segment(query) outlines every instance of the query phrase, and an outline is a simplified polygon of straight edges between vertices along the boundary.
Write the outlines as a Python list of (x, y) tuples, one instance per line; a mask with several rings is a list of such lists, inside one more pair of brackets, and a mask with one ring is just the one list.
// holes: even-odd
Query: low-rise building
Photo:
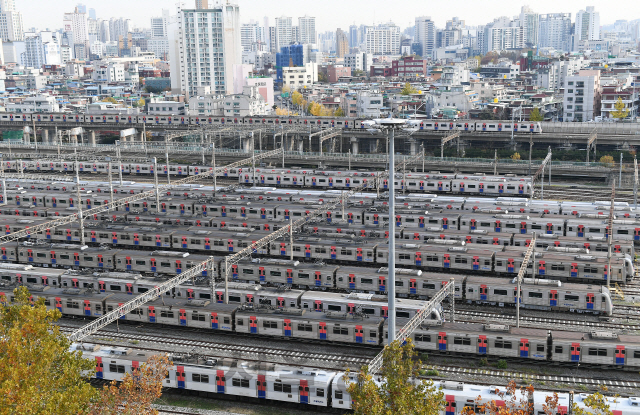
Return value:
[(357, 95), (356, 105), (357, 117), (366, 117), (375, 118), (380, 117), (384, 102), (382, 93), (369, 91), (359, 91)]
[(312, 85), (318, 81), (318, 65), (315, 63), (308, 63), (303, 66), (293, 67), (282, 67), (283, 75), (283, 85), (289, 86), (292, 89), (296, 89)]
[(592, 121), (595, 117), (600, 115), (601, 96), (600, 77), (600, 70), (581, 70), (575, 75), (566, 77), (564, 88), (564, 98), (563, 121), (567, 122), (576, 121), (581, 122)]
[(6, 111), (16, 113), (41, 113), (60, 112), (60, 106), (57, 102), (55, 97), (51, 96), (38, 95), (25, 98), (25, 99), (20, 102), (6, 103)]
[(186, 114), (184, 102), (168, 101), (160, 100), (162, 99), (150, 98), (147, 103), (147, 113), (150, 115), (184, 115)]

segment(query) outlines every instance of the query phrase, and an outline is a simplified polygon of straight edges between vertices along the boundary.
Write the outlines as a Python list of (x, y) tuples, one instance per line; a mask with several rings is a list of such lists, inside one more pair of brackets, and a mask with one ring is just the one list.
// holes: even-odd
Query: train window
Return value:
[(369, 333), (369, 337), (372, 338), (376, 338), (377, 336), (377, 332), (375, 331), (370, 331)]
[(361, 278), (360, 282), (362, 283), (360, 284), (365, 284), (369, 285), (373, 284), (373, 279), (367, 278)]
[(232, 385), (235, 387), (239, 387), (248, 388), (250, 387), (249, 382), (250, 384), (249, 379), (239, 379), (233, 378), (232, 381)]
[(125, 366), (123, 365), (118, 365), (111, 363), (113, 364), (109, 364), (109, 368), (110, 372), (117, 373), (125, 373)]
[(406, 311), (397, 311), (396, 313), (396, 317), (401, 318), (410, 318), (410, 313)]
[(538, 292), (529, 292), (528, 294), (529, 298), (543, 298), (543, 294)]
[(579, 296), (575, 295), (565, 295), (564, 298), (565, 301), (579, 301)]
[(337, 305), (328, 305), (328, 307), (327, 307), (329, 311), (342, 311), (342, 310), (341, 306)]
[(506, 226), (506, 228), (516, 228), (516, 225), (513, 223), (507, 223)]
[(457, 345), (471, 345), (471, 339), (466, 337), (454, 337), (454, 344)]
[(325, 395), (325, 390), (321, 388), (317, 388), (316, 391), (316, 396), (319, 397), (324, 397)]
[(348, 335), (349, 333), (349, 329), (345, 327), (342, 327), (336, 326), (334, 327), (333, 328), (333, 334), (340, 335)]
[(495, 347), (498, 348), (508, 349), (512, 349), (512, 344), (510, 341), (496, 340), (495, 343)]
[(205, 314), (201, 314), (196, 311), (195, 310), (192, 314), (192, 320), (197, 321), (206, 321), (206, 316)]
[(268, 328), (277, 329), (278, 327), (278, 322), (276, 321), (263, 321), (263, 328)]
[(299, 331), (303, 331), (312, 332), (312, 325), (310, 324), (298, 324), (298, 326), (297, 330)]
[(61, 254), (60, 257), (60, 259), (63, 259), (68, 260), (69, 259), (69, 255)]
[(270, 271), (270, 276), (282, 276), (282, 272), (280, 271)]
[(298, 274), (298, 278), (301, 279), (309, 279), (310, 275), (309, 274), (299, 273)]
[(235, 296), (229, 295), (229, 302), (240, 303), (242, 302), (240, 296)]
[(78, 302), (74, 302), (71, 300), (67, 300), (67, 302), (66, 307), (69, 308), (79, 309), (79, 304)]
[(564, 265), (559, 265), (553, 264), (551, 268), (554, 271), (564, 271), (565, 269)]
[(554, 353), (558, 354), (562, 354), (563, 352), (563, 346), (555, 346), (555, 348)]
[[(423, 289), (436, 289), (435, 284), (427, 283), (423, 283)], [(471, 290), (470, 288), (470, 292), (473, 292), (472, 288)]]
[(607, 356), (607, 349), (591, 348), (589, 348), (588, 351), (588, 355), (591, 356)]
[(427, 261), (437, 262), (438, 260), (438, 256), (436, 255), (427, 255), (425, 258), (426, 262)]
[(476, 187), (476, 185), (472, 184), (470, 184), (466, 186), (470, 189), (475, 189)]
[(148, 288), (145, 288), (139, 287), (137, 290), (138, 293), (143, 293), (148, 291)]
[(110, 291), (121, 291), (122, 289), (122, 287), (118, 285), (110, 285)]
[(37, 252), (36, 257), (41, 258), (46, 258), (47, 255), (44, 253), (38, 253)]
[(508, 184), (507, 189), (508, 190), (515, 190), (515, 186), (509, 186)]
[(399, 254), (399, 259), (402, 260), (409, 260), (411, 259), (411, 255), (409, 254), (401, 254), (403, 253)]
[(598, 228), (589, 228), (589, 232), (592, 233), (601, 233), (601, 230)]
[(316, 253), (322, 253), (326, 254), (326, 248), (315, 248), (314, 251)]
[(31, 283), (35, 284), (37, 283), (37, 279), (32, 277), (27, 277), (26, 280), (27, 283)]
[(491, 223), (487, 222), (481, 222), (480, 225), (480, 227), (491, 227)]
[(435, 183), (433, 183), (429, 182), (428, 184), (427, 182), (427, 187), (435, 187)]
[(457, 257), (456, 257), (454, 262), (456, 263), (465, 264), (467, 263), (467, 258)]
[(427, 223), (432, 224), (438, 224), (439, 222), (439, 220), (437, 219), (429, 219), (429, 222)]
[(411, 218), (407, 218), (406, 217), (405, 222), (409, 222), (411, 223), (415, 222), (415, 219)]
[(424, 335), (418, 334), (416, 334), (415, 337), (415, 341), (418, 342), (431, 342), (431, 336), (427, 334), (422, 334)]
[(640, 358), (640, 351), (634, 351), (634, 353), (633, 357), (636, 358)]
[[(49, 299), (45, 299), (44, 303), (46, 307), (47, 306), (50, 306), (51, 304), (50, 300)], [(96, 311), (98, 311), (97, 308)], [(636, 353), (638, 353), (637, 351)]]
[(230, 324), (230, 318), (228, 317), (224, 317), (223, 319), (223, 323), (226, 324)]
[(342, 248), (340, 254), (343, 255), (352, 255), (352, 252), (353, 251), (349, 250)]
[(144, 314), (143, 310), (139, 308), (135, 309), (130, 312), (130, 314), (141, 315), (143, 316)]
[(541, 344), (538, 344), (536, 348), (536, 351), (539, 352), (544, 352), (545, 350), (545, 346)]
[(621, 234), (628, 235), (629, 233), (630, 232), (626, 229), (618, 229), (616, 232), (617, 234)]
[(167, 262), (161, 262), (160, 265), (162, 267), (169, 268), (171, 267), (171, 263)]
[(244, 320), (240, 319), (238, 319), (236, 324), (239, 326), (243, 326), (244, 324)]
[(598, 268), (594, 267), (585, 266), (584, 268), (584, 272), (587, 273), (598, 273)]
[(395, 286), (398, 287), (402, 287), (404, 286), (404, 282), (402, 281), (395, 281)]
[(498, 289), (494, 289), (494, 295), (506, 296), (508, 295), (508, 291), (506, 290)]
[(496, 188), (495, 185), (487, 185), (487, 189), (494, 189)]
[(164, 318), (174, 318), (174, 314), (173, 311), (161, 310), (160, 316)]
[(279, 380), (276, 380), (276, 382), (274, 382), (274, 391), (276, 392), (291, 393), (291, 385), (285, 384), (281, 384), (283, 383)]
[(196, 382), (205, 383), (209, 383), (209, 375), (196, 374), (192, 374), (192, 381)]
[(362, 313), (369, 315), (374, 315), (375, 313), (375, 309), (371, 308), (363, 308), (361, 309)]
[(146, 261), (144, 260), (137, 260), (135, 261), (136, 265), (142, 265), (142, 266), (146, 265)]

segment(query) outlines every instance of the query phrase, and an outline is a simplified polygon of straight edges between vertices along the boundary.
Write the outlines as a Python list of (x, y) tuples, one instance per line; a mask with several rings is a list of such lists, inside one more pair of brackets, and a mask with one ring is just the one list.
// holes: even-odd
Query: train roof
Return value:
[[(568, 283), (557, 280), (535, 278), (523, 278), (521, 285), (524, 288), (532, 289), (538, 286), (541, 290), (548, 289), (561, 288), (575, 292), (597, 292), (608, 293), (609, 291), (606, 286), (574, 283)], [(489, 277), (469, 275), (466, 280), (467, 284), (482, 284), (492, 287), (516, 286), (516, 279), (493, 277)]]
[(289, 316), (304, 320), (313, 320), (328, 321), (343, 322), (347, 321), (366, 326), (374, 327), (378, 327), (383, 318), (356, 313), (338, 312), (319, 312), (302, 309), (292, 308), (252, 307), (245, 306), (237, 308), (236, 315), (276, 315)]
[[(300, 300), (312, 301), (317, 300), (330, 301), (338, 303), (349, 304), (349, 303), (363, 305), (379, 305), (383, 306), (387, 304), (388, 300), (387, 296), (381, 295), (358, 293), (353, 293), (347, 294), (319, 291), (305, 291)], [(425, 306), (428, 302), (419, 300), (397, 298), (396, 301), (397, 307), (402, 308), (407, 308), (418, 309)]]
[[(32, 294), (38, 296), (69, 298), (77, 299), (81, 300), (85, 299), (90, 300), (95, 300), (102, 301), (114, 295), (111, 293), (101, 293), (90, 288), (50, 288), (41, 295), (34, 291)], [(133, 297), (128, 296), (128, 302)]]

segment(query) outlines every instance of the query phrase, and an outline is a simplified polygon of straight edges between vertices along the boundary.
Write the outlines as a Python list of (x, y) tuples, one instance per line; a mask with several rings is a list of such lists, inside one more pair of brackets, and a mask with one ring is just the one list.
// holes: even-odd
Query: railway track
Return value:
[[(544, 193), (544, 199), (549, 200), (583, 201), (610, 200), (611, 196), (611, 188), (596, 188), (585, 186), (552, 186), (549, 188), (545, 186)], [(616, 196), (615, 200), (619, 202), (626, 202), (630, 204), (634, 203), (633, 189), (624, 188), (622, 189), (616, 189)], [(541, 192), (539, 184), (535, 191), (534, 198), (541, 198)]]
[[(121, 333), (117, 331), (102, 329), (91, 336), (97, 339), (106, 338), (129, 342), (144, 342), (172, 347), (180, 347), (186, 350), (198, 348), (212, 354), (211, 357), (220, 357), (221, 351), (237, 354), (241, 354), (257, 357), (253, 359), (241, 357), (246, 360), (262, 361), (266, 358), (276, 359), (283, 358), (301, 361), (314, 361), (320, 364), (328, 362), (349, 367), (359, 367), (368, 363), (379, 350), (372, 348), (372, 356), (368, 357), (349, 355), (341, 355), (330, 353), (316, 353), (296, 351), (292, 348), (274, 348), (255, 346), (236, 345), (213, 341), (193, 340), (176, 337), (125, 333)], [(58, 325), (63, 333), (72, 333), (77, 327), (72, 326)], [(167, 352), (167, 349), (151, 349), (144, 347), (146, 349), (161, 352)]]
[[(617, 323), (615, 322), (596, 322), (592, 321), (570, 320), (557, 318), (530, 317), (521, 315), (520, 318), (521, 325), (534, 328), (552, 328), (560, 326), (564, 329), (575, 328), (579, 330), (590, 329), (619, 330), (640, 330), (640, 316), (626, 322)], [(494, 313), (477, 311), (463, 310), (456, 309), (456, 322), (466, 322), (470, 323), (489, 322), (497, 322), (501, 324), (516, 325), (516, 320), (515, 315), (507, 315), (503, 313)], [(622, 318), (629, 317), (625, 315), (618, 318)]]

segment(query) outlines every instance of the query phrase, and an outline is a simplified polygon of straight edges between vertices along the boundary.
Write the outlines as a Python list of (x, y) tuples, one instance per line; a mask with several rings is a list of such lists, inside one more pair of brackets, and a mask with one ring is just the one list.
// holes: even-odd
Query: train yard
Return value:
[[(640, 212), (629, 189), (616, 190), (614, 202), (609, 189), (563, 186), (546, 187), (541, 201), (538, 174), (529, 177), (471, 174), (369, 171), (255, 167), (253, 159), (222, 168), (193, 164), (120, 163), (37, 160), (2, 160), (3, 187), (0, 202), (0, 297), (11, 302), (13, 288), (26, 284), (33, 297), (62, 312), (61, 329), (73, 339), (82, 325), (96, 323), (78, 345), (96, 363), (98, 379), (116, 379), (153, 353), (170, 353), (174, 363), (165, 387), (338, 409), (350, 407), (343, 371), (368, 364), (384, 346), (389, 333), (388, 292), (396, 293), (395, 317), (401, 327), (418, 317), (424, 318), (410, 335), (420, 353), (427, 357), (424, 375), (435, 379), (463, 406), (470, 394), (491, 396), (489, 387), (510, 378), (565, 392), (570, 387), (588, 391), (605, 385), (627, 396), (637, 395), (638, 383), (633, 376), (640, 368), (640, 300), (635, 247), (640, 238)], [(389, 229), (395, 234), (395, 260), (389, 261)], [(108, 328), (102, 321), (127, 305), (129, 312), (119, 314)], [(389, 188), (396, 188), (394, 215), (389, 214)], [(389, 290), (388, 264), (395, 264), (394, 290)], [(479, 365), (508, 361), (511, 370)], [(635, 413), (632, 399), (622, 413)], [(77, 176), (77, 183), (55, 179)], [(19, 176), (42, 175), (39, 180)]]

